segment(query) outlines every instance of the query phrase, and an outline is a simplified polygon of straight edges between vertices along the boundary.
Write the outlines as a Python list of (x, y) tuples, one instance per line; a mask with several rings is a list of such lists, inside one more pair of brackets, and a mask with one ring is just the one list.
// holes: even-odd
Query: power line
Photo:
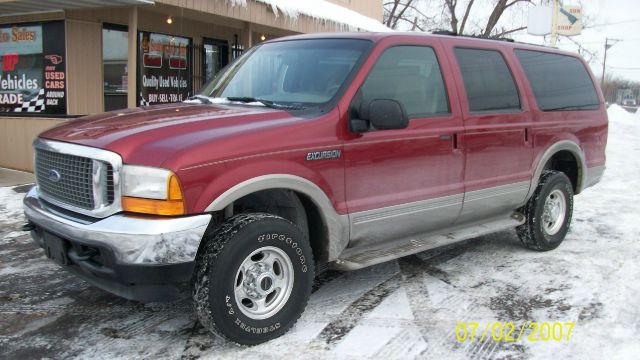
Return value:
[[(602, 44), (602, 41), (577, 41), (578, 43), (583, 44)], [(621, 39), (625, 42), (635, 42), (640, 41), (640, 38), (624, 39), (625, 38)]]
[(588, 25), (583, 28), (587, 29), (597, 27), (601, 27), (615, 25), (621, 24), (630, 23), (640, 22), (640, 19), (636, 19), (634, 20), (630, 20), (615, 22), (600, 24), (598, 24)]

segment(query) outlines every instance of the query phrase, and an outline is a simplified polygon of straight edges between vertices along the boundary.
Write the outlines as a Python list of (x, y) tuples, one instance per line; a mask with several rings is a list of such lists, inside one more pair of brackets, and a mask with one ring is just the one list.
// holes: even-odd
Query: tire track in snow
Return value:
[(402, 285), (406, 292), (412, 314), (422, 340), (426, 345), (419, 355), (421, 358), (433, 352), (439, 344), (445, 342), (447, 337), (446, 335), (436, 338), (430, 335), (429, 326), (433, 319), (430, 318), (431, 308), (429, 301), (430, 294), (424, 282), (424, 276), (431, 276), (450, 285), (447, 274), (439, 270), (435, 271), (432, 265), (425, 262), (416, 255), (411, 255), (398, 260), (403, 279)]
[(309, 348), (316, 350), (331, 350), (353, 330), (364, 316), (375, 309), (379, 305), (390, 295), (400, 288), (400, 274), (396, 274), (384, 281), (368, 291), (352, 303), (344, 310), (339, 314), (335, 320), (326, 325), (313, 341), (309, 344)]
[(421, 347), (425, 345), (420, 335), (411, 329), (406, 329), (401, 331), (390, 340), (375, 354), (371, 357), (377, 359), (393, 359), (416, 358), (422, 351)]
[[(414, 317), (414, 321), (426, 346), (419, 355), (420, 358), (429, 357), (438, 357), (445, 351), (449, 352), (459, 350), (462, 357), (462, 352), (455, 340), (455, 326), (443, 332), (435, 329), (433, 325), (437, 320), (431, 316), (438, 304), (434, 303), (430, 296), (427, 284), (429, 278), (445, 283), (447, 287), (453, 288), (455, 292), (460, 292), (457, 286), (450, 279), (448, 273), (434, 266), (448, 261), (467, 252), (475, 244), (467, 242), (458, 245), (405, 257), (398, 260), (403, 278), (403, 284), (409, 300), (410, 309)], [(446, 299), (446, 307), (450, 309), (462, 309), (466, 300), (463, 293)], [(455, 315), (459, 319), (465, 319), (471, 311), (465, 311)], [(432, 334), (438, 334), (435, 338)]]

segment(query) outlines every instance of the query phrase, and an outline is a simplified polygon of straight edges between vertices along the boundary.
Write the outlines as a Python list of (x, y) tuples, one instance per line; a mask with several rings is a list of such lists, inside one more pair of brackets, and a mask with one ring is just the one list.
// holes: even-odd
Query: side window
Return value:
[(462, 76), (471, 112), (500, 111), (520, 110), (520, 101), (516, 85), (512, 75), (503, 57), (498, 51), (490, 50), (463, 48), (456, 48), (454, 51)]
[(425, 117), (449, 113), (449, 106), (443, 79), (438, 61), (433, 49), (425, 46), (398, 46), (387, 49), (380, 57), (359, 91), (364, 104), (376, 99), (389, 99), (396, 100), (403, 104), (410, 118)]
[(570, 56), (527, 50), (516, 50), (515, 52), (525, 72), (527, 78), (531, 86), (539, 108), (544, 111), (561, 110), (583, 110), (599, 108), (599, 100), (594, 85), (583, 64), (579, 59)]

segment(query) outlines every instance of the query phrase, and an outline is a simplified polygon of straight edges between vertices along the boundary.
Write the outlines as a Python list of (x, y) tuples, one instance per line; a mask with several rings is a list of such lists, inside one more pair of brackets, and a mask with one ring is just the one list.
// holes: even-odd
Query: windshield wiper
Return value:
[(202, 95), (194, 95), (190, 97), (189, 96), (188, 100), (199, 100), (204, 104), (213, 104), (213, 103), (209, 97)]
[(306, 109), (306, 107), (299, 105), (294, 105), (278, 104), (273, 101), (259, 98), (251, 97), (227, 97), (227, 100), (236, 102), (249, 103), (258, 102), (268, 107), (276, 109), (282, 109), (299, 110)]

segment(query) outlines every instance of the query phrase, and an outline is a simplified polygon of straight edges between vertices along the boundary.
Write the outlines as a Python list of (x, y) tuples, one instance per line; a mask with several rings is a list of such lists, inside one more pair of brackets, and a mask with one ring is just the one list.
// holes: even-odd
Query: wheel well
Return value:
[(327, 244), (328, 232), (322, 216), (318, 207), (309, 197), (301, 193), (286, 189), (268, 189), (255, 192), (247, 195), (233, 202), (232, 208), (228, 208), (215, 214), (214, 218), (219, 223), (234, 215), (243, 213), (260, 212), (268, 213), (282, 217), (292, 222), (299, 227), (302, 232), (309, 240), (315, 259), (317, 263), (325, 263), (328, 259), (328, 251)]
[(578, 161), (574, 155), (569, 151), (563, 150), (554, 154), (547, 162), (543, 170), (553, 170), (563, 172), (571, 181), (574, 193), (578, 193), (578, 187), (580, 176), (580, 169)]

